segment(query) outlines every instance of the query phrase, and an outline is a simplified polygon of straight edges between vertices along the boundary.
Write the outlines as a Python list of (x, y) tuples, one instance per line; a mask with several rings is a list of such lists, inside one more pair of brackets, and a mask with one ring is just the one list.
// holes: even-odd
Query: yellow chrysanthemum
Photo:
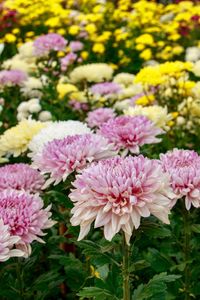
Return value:
[(15, 157), (19, 156), (19, 155), (27, 150), (29, 142), (32, 140), (33, 136), (39, 132), (42, 128), (46, 126), (46, 124), (39, 121), (31, 120), (23, 120), (17, 125), (5, 131), (3, 135), (0, 136), (0, 157), (9, 154), (13, 155)]
[(78, 88), (77, 90), (76, 86), (73, 85), (68, 83), (58, 83), (57, 87), (57, 91), (59, 95), (59, 98), (63, 98), (66, 94), (70, 94), (70, 93), (78, 91)]

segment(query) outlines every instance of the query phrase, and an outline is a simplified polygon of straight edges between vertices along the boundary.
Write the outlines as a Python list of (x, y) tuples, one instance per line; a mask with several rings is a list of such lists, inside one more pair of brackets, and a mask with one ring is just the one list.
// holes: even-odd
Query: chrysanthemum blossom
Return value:
[(200, 157), (195, 151), (191, 150), (174, 149), (171, 151), (169, 151), (165, 154), (161, 154), (160, 158), (163, 170), (169, 174), (171, 179), (171, 185), (176, 196), (173, 204), (175, 204), (177, 199), (184, 197), (185, 199), (185, 206), (188, 211), (192, 205), (197, 208), (200, 207)]
[(169, 181), (169, 176), (163, 172), (160, 163), (155, 160), (151, 160), (140, 155), (136, 157), (129, 156), (125, 158), (117, 157), (100, 161), (83, 170), (81, 174), (76, 176), (76, 180), (73, 183), (74, 189), (69, 196), (74, 203), (72, 210), (72, 215), (71, 222), (73, 226), (80, 225), (80, 232), (78, 240), (83, 239), (88, 233), (93, 222), (95, 228), (103, 226), (105, 238), (110, 241), (120, 230), (125, 232), (127, 244), (129, 242), (133, 229), (137, 229), (140, 225), (141, 217), (148, 217), (152, 214), (165, 223), (169, 223), (168, 217), (170, 201), (173, 196)]
[(44, 187), (45, 187), (52, 183), (57, 184), (61, 181), (65, 181), (68, 176), (74, 171), (78, 171), (85, 167), (88, 163), (113, 156), (117, 153), (113, 149), (113, 145), (108, 143), (108, 142), (104, 137), (94, 134), (84, 134), (80, 135), (68, 136), (62, 139), (55, 139), (44, 146), (42, 153), (38, 153), (32, 158), (33, 162), (33, 166), (40, 170), (42, 174), (49, 174), (50, 176), (46, 183)]
[(139, 148), (145, 144), (150, 144), (157, 143), (162, 140), (156, 137), (156, 136), (163, 133), (162, 129), (156, 127), (154, 123), (144, 116), (133, 116), (135, 117), (127, 116), (121, 116), (111, 119), (107, 122), (101, 125), (98, 133), (99, 133), (108, 139), (111, 143), (115, 144), (116, 150), (124, 150), (124, 156), (130, 151), (132, 153), (139, 153)]
[(98, 83), (92, 86), (91, 89), (90, 89), (93, 94), (102, 95), (100, 96), (105, 96), (113, 94), (118, 94), (121, 90), (121, 89), (120, 85), (114, 82), (101, 82), (103, 83)]
[(43, 230), (51, 227), (56, 223), (51, 220), (51, 213), (50, 211), (51, 205), (44, 209), (44, 204), (42, 199), (36, 194), (31, 194), (27, 192), (8, 189), (0, 192), (0, 217), (3, 221), (5, 225), (8, 225), (9, 231), (12, 236), (18, 236), (21, 240), (19, 243), (31, 244), (35, 240), (39, 242), (44, 242), (40, 237), (45, 235)]
[(46, 124), (39, 121), (31, 120), (23, 120), (17, 125), (5, 131), (0, 137), (0, 155), (11, 154), (16, 157), (27, 150), (29, 142), (32, 140), (33, 136), (37, 134), (40, 130), (46, 126)]
[(34, 137), (32, 140), (29, 144), (29, 148), (31, 152), (29, 155), (31, 157), (37, 153), (42, 151), (44, 145), (49, 142), (55, 139), (59, 139), (63, 138), (67, 136), (73, 136), (71, 135), (89, 133), (92, 131), (87, 127), (87, 125), (79, 121), (74, 121), (70, 120), (68, 121), (62, 121), (54, 122), (50, 123), (47, 127), (42, 130), (36, 135)]
[(27, 79), (27, 74), (24, 72), (20, 70), (2, 70), (4, 71), (0, 71), (0, 85), (3, 86), (11, 86), (16, 85), (21, 86)]
[(24, 252), (18, 249), (15, 249), (15, 244), (19, 242), (20, 241), (20, 237), (18, 236), (12, 236), (9, 231), (9, 226), (4, 224), (3, 220), (1, 218), (0, 221), (0, 262), (3, 262), (7, 260), (12, 257), (20, 257), (24, 256)]
[(156, 126), (165, 130), (169, 130), (168, 122), (172, 119), (172, 117), (169, 113), (168, 115), (167, 107), (162, 107), (158, 105), (153, 105), (145, 107), (144, 107), (140, 105), (136, 105), (132, 107), (130, 106), (126, 109), (124, 110), (124, 114), (130, 116), (143, 115), (147, 117), (152, 121), (154, 122)]
[(27, 164), (21, 163), (18, 163), (14, 164), (6, 165), (2, 167), (0, 167), (0, 191), (11, 188), (11, 189), (28, 191), (31, 193), (35, 193), (40, 191), (44, 183), (44, 179), (40, 173)]
[(67, 42), (61, 35), (55, 33), (51, 33), (44, 35), (40, 36), (35, 40), (33, 44), (35, 56), (44, 56), (49, 54), (51, 50), (52, 51), (60, 51), (64, 50), (65, 46), (66, 46)]
[(77, 52), (82, 50), (84, 46), (84, 44), (82, 42), (78, 41), (71, 41), (69, 45), (71, 51), (73, 52)]
[(113, 118), (117, 115), (116, 114), (112, 108), (98, 108), (93, 111), (89, 112), (87, 117), (86, 121), (91, 128), (95, 127), (99, 127), (100, 126), (104, 123)]
[(106, 80), (110, 80), (112, 78), (113, 70), (108, 64), (102, 63), (91, 63), (93, 64), (88, 64), (76, 67), (70, 74), (70, 78), (73, 83), (77, 83), (86, 81), (91, 82), (102, 82)]

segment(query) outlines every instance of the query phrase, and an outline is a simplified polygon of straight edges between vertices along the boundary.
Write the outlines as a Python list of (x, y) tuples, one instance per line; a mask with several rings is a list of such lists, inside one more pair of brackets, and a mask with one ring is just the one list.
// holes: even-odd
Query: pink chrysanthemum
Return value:
[(127, 158), (117, 157), (101, 161), (83, 170), (82, 174), (76, 176), (76, 181), (72, 184), (75, 188), (69, 196), (74, 203), (74, 207), (71, 211), (73, 215), (71, 221), (73, 226), (80, 225), (80, 232), (78, 240), (82, 239), (86, 236), (90, 229), (91, 223), (95, 221), (94, 228), (104, 226), (104, 235), (107, 240), (111, 240), (115, 234), (121, 230), (125, 232), (127, 243), (128, 243), (132, 234), (133, 228), (139, 228), (141, 217), (147, 217), (151, 214), (157, 217), (165, 223), (169, 223), (168, 217), (169, 211), (169, 207), (173, 194), (170, 185), (168, 175), (163, 172), (160, 163), (155, 160), (151, 160), (141, 155), (137, 157), (128, 156)]
[(27, 74), (24, 72), (20, 70), (2, 70), (4, 71), (0, 71), (0, 85), (5, 86), (19, 85), (19, 86), (23, 84), (27, 79)]
[(44, 179), (40, 173), (36, 170), (32, 168), (27, 164), (21, 163), (17, 163), (19, 164), (13, 164), (0, 167), (0, 191), (11, 188), (11, 189), (28, 191), (31, 193), (35, 193), (40, 191), (44, 183)]
[(60, 59), (61, 65), (61, 69), (62, 71), (66, 71), (69, 65), (70, 65), (75, 62), (75, 61), (77, 58), (77, 54), (72, 52), (69, 53), (64, 57)]
[(84, 44), (82, 42), (78, 41), (71, 41), (69, 45), (71, 51), (73, 52), (77, 52), (82, 50), (84, 46)]
[(36, 240), (40, 242), (43, 242), (40, 236), (44, 236), (43, 230), (52, 227), (55, 223), (49, 218), (51, 217), (50, 206), (44, 209), (43, 206), (44, 204), (41, 198), (37, 195), (30, 194), (27, 192), (21, 192), (16, 190), (12, 190), (8, 189), (0, 192), (0, 217), (3, 221), (5, 225), (8, 225), (10, 234), (13, 236), (19, 236), (22, 243), (29, 244), (33, 241)]
[(61, 35), (54, 33), (48, 33), (50, 34), (43, 35), (39, 37), (35, 40), (33, 44), (36, 56), (43, 56), (48, 55), (50, 51), (60, 51), (64, 50), (65, 46), (66, 46), (67, 42)]
[(121, 88), (117, 83), (113, 82), (101, 82), (103, 83), (98, 83), (94, 85), (91, 87), (91, 91), (93, 94), (97, 94), (103, 96), (109, 95), (112, 94), (118, 94), (121, 90)]
[(124, 156), (129, 151), (132, 153), (139, 153), (139, 147), (145, 144), (150, 144), (157, 143), (161, 141), (161, 139), (155, 137), (158, 135), (164, 133), (162, 129), (156, 127), (154, 123), (144, 116), (133, 116), (135, 117), (127, 116), (120, 116), (113, 119), (111, 119), (107, 122), (101, 125), (100, 128), (99, 133), (107, 138), (110, 142), (114, 144), (117, 150), (124, 150)]
[(15, 244), (19, 242), (20, 241), (20, 237), (16, 236), (11, 236), (11, 235), (8, 229), (9, 227), (8, 225), (4, 225), (3, 221), (4, 220), (0, 219), (0, 262), (3, 262), (7, 260), (11, 257), (20, 257), (24, 256), (24, 252), (18, 249), (16, 249), (14, 248)]
[(81, 135), (68, 136), (62, 139), (55, 139), (44, 146), (42, 153), (36, 154), (33, 158), (33, 166), (39, 169), (42, 174), (50, 174), (50, 178), (46, 181), (45, 187), (54, 182), (57, 184), (61, 181), (66, 179), (70, 173), (74, 171), (78, 171), (93, 161), (94, 161), (113, 156), (117, 153), (113, 149), (113, 145), (109, 144), (107, 140), (104, 137), (93, 134), (85, 134)]
[(89, 112), (86, 120), (89, 126), (89, 127), (93, 128), (94, 127), (98, 127), (102, 125), (102, 124), (115, 117), (116, 115), (113, 109), (109, 108), (98, 108), (93, 111)]
[(175, 200), (173, 204), (175, 204), (177, 199), (185, 197), (185, 206), (188, 211), (191, 207), (192, 204), (195, 207), (200, 207), (200, 157), (195, 151), (189, 150), (185, 150), (173, 149), (175, 150), (169, 151), (165, 154), (161, 154), (160, 158), (163, 170), (169, 174), (171, 178), (171, 185), (176, 196)]

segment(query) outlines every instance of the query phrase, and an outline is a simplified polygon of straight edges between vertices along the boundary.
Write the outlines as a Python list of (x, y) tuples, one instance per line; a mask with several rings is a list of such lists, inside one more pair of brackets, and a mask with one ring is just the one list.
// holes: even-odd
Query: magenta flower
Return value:
[(173, 194), (170, 185), (168, 175), (163, 172), (160, 163), (155, 160), (151, 160), (141, 155), (137, 157), (130, 156), (123, 158), (118, 156), (114, 158), (103, 160), (83, 170), (81, 174), (76, 176), (76, 181), (72, 184), (75, 188), (69, 196), (74, 203), (72, 210), (72, 215), (71, 222), (73, 226), (80, 225), (80, 232), (78, 240), (83, 239), (88, 233), (93, 222), (95, 229), (104, 225), (104, 235), (106, 239), (110, 241), (116, 233), (121, 230), (125, 232), (127, 242), (128, 244), (134, 228), (138, 229), (141, 217), (148, 217), (152, 214), (165, 223), (169, 223), (168, 217), (169, 211), (169, 207)]
[(107, 122), (101, 125), (98, 133), (99, 133), (108, 139), (112, 143), (115, 145), (116, 150), (124, 150), (124, 156), (130, 151), (132, 153), (139, 153), (139, 148), (145, 144), (150, 144), (157, 143), (161, 141), (161, 139), (155, 137), (165, 132), (161, 129), (156, 127), (154, 123), (144, 116), (133, 116), (135, 117), (127, 116), (121, 116), (111, 119)]
[(4, 71), (0, 71), (0, 85), (5, 86), (9, 86), (16, 85), (21, 86), (27, 79), (27, 74), (24, 72), (20, 70), (2, 70)]
[(109, 108), (98, 108), (93, 111), (89, 112), (87, 117), (86, 121), (91, 128), (95, 127), (99, 127), (100, 126), (104, 123), (111, 119), (113, 119), (116, 115), (113, 109)]
[(64, 57), (60, 59), (61, 63), (61, 69), (62, 71), (66, 71), (69, 65), (70, 65), (75, 62), (75, 61), (77, 58), (77, 54), (76, 54), (72, 52), (69, 53)]
[(185, 197), (185, 206), (188, 211), (191, 207), (192, 204), (195, 208), (200, 207), (200, 157), (195, 151), (189, 150), (184, 150), (174, 149), (171, 151), (169, 151), (165, 154), (161, 154), (160, 158), (163, 170), (169, 174), (171, 179), (171, 185), (176, 196), (173, 205), (176, 203), (176, 200)]
[(11, 188), (12, 189), (19, 190), (23, 190), (27, 191), (31, 193), (35, 193), (40, 191), (44, 183), (44, 179), (40, 173), (36, 170), (32, 168), (27, 164), (21, 163), (17, 163), (19, 164), (13, 164), (0, 167), (0, 191)]
[(55, 223), (49, 218), (51, 217), (50, 206), (44, 209), (43, 206), (44, 205), (42, 199), (37, 195), (30, 194), (27, 192), (7, 189), (9, 190), (0, 191), (0, 217), (5, 225), (7, 225), (11, 236), (18, 236), (22, 240), (18, 243), (22, 243), (29, 244), (33, 242), (31, 241), (37, 240), (39, 243), (44, 241), (39, 237), (44, 235), (43, 230), (52, 227)]
[(11, 235), (8, 229), (9, 227), (8, 225), (4, 225), (3, 221), (4, 220), (0, 219), (0, 262), (3, 262), (7, 260), (12, 257), (19, 257), (24, 256), (24, 252), (18, 249), (16, 249), (14, 248), (16, 243), (17, 243), (20, 241), (20, 237), (16, 236), (11, 236)]
[(82, 42), (78, 41), (71, 41), (69, 45), (70, 48), (72, 52), (77, 52), (82, 50), (84, 46), (84, 44)]
[(103, 96), (114, 94), (118, 94), (121, 90), (121, 88), (117, 83), (113, 82), (102, 82), (104, 83), (99, 83), (95, 84), (91, 87), (91, 91), (93, 94), (97, 94)]
[(35, 40), (33, 44), (36, 56), (44, 56), (49, 54), (51, 50), (52, 51), (63, 51), (67, 43), (67, 39), (66, 41), (61, 35), (54, 33), (50, 33), (45, 35), (40, 36)]
[(55, 139), (44, 146), (43, 150), (41, 154), (39, 153), (33, 156), (33, 166), (39, 169), (42, 174), (49, 174), (50, 176), (45, 185), (45, 187), (52, 183), (57, 184), (61, 181), (65, 181), (68, 176), (74, 171), (78, 171), (85, 167), (88, 163), (113, 156), (117, 153), (113, 149), (113, 145), (109, 144), (107, 140), (104, 137), (93, 134), (84, 134), (80, 135), (68, 136), (62, 139)]

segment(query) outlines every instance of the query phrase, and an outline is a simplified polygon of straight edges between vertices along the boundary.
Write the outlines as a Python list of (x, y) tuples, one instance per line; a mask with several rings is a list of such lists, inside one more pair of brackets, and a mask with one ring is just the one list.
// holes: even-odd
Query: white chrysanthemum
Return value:
[(90, 64), (79, 66), (73, 70), (70, 74), (70, 78), (73, 83), (76, 83), (84, 81), (93, 82), (98, 82), (109, 81), (112, 77), (113, 73), (113, 69), (107, 64), (103, 63), (92, 63), (94, 64)]
[(16, 55), (12, 57), (12, 58), (5, 61), (4, 60), (3, 67), (5, 69), (17, 69), (23, 71), (27, 73), (30, 73), (37, 69), (36, 68), (35, 62), (32, 58), (27, 60), (23, 59), (21, 55), (20, 54), (16, 54)]
[(115, 76), (113, 81), (119, 84), (122, 84), (126, 86), (133, 84), (133, 81), (135, 76), (133, 74), (129, 73), (120, 73)]
[(192, 72), (196, 75), (194, 76), (196, 76), (200, 77), (200, 60), (198, 60), (193, 66)]
[(30, 156), (31, 157), (37, 153), (41, 151), (42, 151), (43, 147), (46, 143), (55, 139), (59, 139), (63, 138), (67, 136), (71, 136), (77, 134), (91, 133), (91, 131), (87, 126), (87, 125), (79, 121), (74, 121), (70, 120), (68, 121), (61, 121), (49, 123), (49, 124), (45, 129), (44, 127), (45, 130), (42, 129), (39, 134), (35, 135), (34, 137), (29, 144), (29, 150), (31, 151)]
[(122, 90), (118, 97), (122, 100), (123, 99), (130, 98), (134, 96), (143, 92), (143, 88), (141, 84), (133, 84), (123, 89)]
[(129, 107), (128, 109), (124, 110), (124, 114), (126, 115), (133, 116), (142, 115), (147, 117), (156, 124), (157, 127), (167, 130), (169, 129), (167, 125), (167, 123), (171, 120), (171, 116), (172, 115), (168, 114), (167, 107), (163, 107), (156, 105), (145, 107), (138, 105), (137, 105), (133, 107)]
[(188, 47), (186, 50), (186, 54), (185, 59), (186, 61), (195, 62), (199, 60), (200, 58), (200, 48), (198, 47)]
[(42, 94), (41, 90), (43, 86), (42, 87), (42, 83), (40, 79), (33, 77), (29, 77), (24, 83), (22, 89), (21, 87), (21, 92), (22, 92), (24, 96), (29, 97), (40, 97)]
[(24, 58), (30, 58), (34, 57), (33, 50), (34, 50), (33, 46), (33, 42), (31, 41), (29, 42), (27, 42), (21, 45), (18, 50), (20, 55)]

